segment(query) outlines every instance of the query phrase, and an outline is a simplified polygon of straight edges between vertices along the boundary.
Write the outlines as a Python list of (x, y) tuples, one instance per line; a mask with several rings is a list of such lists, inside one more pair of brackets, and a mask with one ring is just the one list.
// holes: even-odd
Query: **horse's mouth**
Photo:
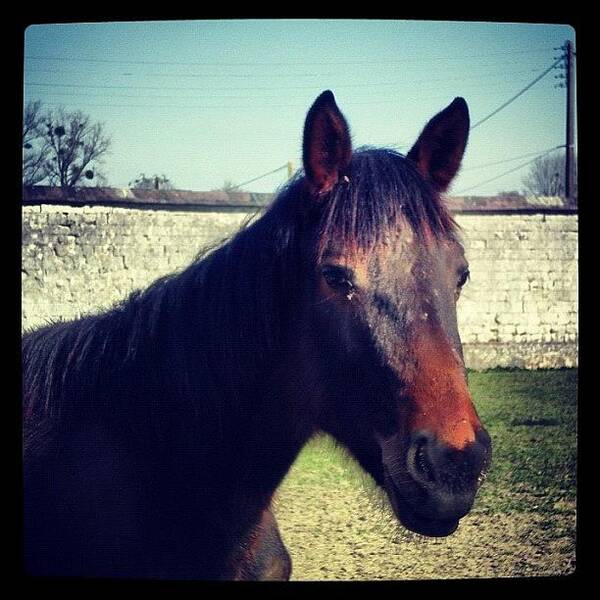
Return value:
[(443, 537), (448, 536), (455, 532), (459, 524), (459, 519), (444, 520), (421, 516), (406, 502), (402, 499), (398, 497), (398, 507), (395, 509), (396, 515), (404, 527), (416, 533), (430, 537)]
[(385, 479), (385, 488), (394, 512), (401, 524), (409, 530), (418, 534), (430, 537), (445, 537), (450, 535), (455, 532), (459, 524), (459, 518), (447, 519), (439, 519), (432, 516), (419, 513), (407, 500), (405, 500), (391, 477), (386, 472)]

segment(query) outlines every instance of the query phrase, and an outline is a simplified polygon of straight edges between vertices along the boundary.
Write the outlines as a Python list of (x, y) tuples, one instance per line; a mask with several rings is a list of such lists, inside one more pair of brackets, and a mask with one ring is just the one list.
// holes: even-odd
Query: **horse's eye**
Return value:
[(467, 269), (461, 273), (457, 286), (459, 289), (463, 287), (466, 283), (470, 277), (470, 273), (468, 269)]
[(335, 290), (347, 293), (354, 288), (353, 279), (353, 274), (351, 270), (345, 267), (336, 265), (325, 265), (321, 270), (322, 275), (328, 286)]

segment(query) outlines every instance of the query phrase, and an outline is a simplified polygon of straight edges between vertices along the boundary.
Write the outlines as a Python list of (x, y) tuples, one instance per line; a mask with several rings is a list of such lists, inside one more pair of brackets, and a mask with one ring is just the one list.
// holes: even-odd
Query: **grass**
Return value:
[(482, 487), (478, 504), (478, 510), (509, 511), (513, 510), (524, 511), (534, 509), (540, 512), (571, 510), (576, 498), (577, 421), (577, 371), (573, 369), (550, 371), (519, 371), (501, 370), (470, 374), (469, 383), (478, 412), (492, 438), (493, 448), (493, 461), (486, 484)]
[[(577, 396), (577, 369), (545, 371), (499, 370), (469, 373), (469, 384), (478, 413), (493, 441), (493, 461), (486, 481), (478, 495), (474, 511), (493, 514), (532, 511), (551, 514), (573, 511), (576, 498)], [(317, 437), (306, 446), (294, 466), (293, 486), (328, 485), (356, 485), (356, 477), (364, 477), (328, 437)]]

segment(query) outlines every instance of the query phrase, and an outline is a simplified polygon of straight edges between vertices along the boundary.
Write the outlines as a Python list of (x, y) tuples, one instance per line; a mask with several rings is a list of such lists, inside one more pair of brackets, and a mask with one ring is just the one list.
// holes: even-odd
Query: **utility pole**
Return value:
[(567, 94), (566, 109), (566, 149), (565, 172), (565, 194), (569, 205), (573, 206), (576, 200), (575, 195), (575, 164), (574, 141), (575, 117), (575, 104), (574, 100), (575, 90), (574, 63), (573, 59), (574, 55), (571, 41), (567, 40), (565, 44), (566, 56), (566, 90)]
[(562, 59), (564, 61), (560, 67), (564, 72), (554, 77), (560, 80), (565, 80), (555, 87), (566, 88), (566, 119), (565, 142), (565, 165), (564, 180), (566, 201), (569, 206), (574, 206), (576, 203), (575, 153), (574, 141), (575, 119), (575, 79), (574, 58), (575, 54), (573, 50), (573, 46), (570, 40), (566, 40), (563, 46), (555, 49), (563, 51)]
[(287, 164), (287, 166), (288, 180), (291, 180), (294, 172), (293, 161), (288, 161)]

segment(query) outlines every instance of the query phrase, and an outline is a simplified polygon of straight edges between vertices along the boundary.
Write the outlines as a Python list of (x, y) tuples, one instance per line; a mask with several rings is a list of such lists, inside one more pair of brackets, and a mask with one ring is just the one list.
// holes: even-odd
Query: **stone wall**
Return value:
[[(185, 267), (202, 248), (224, 239), (257, 210), (250, 207), (209, 207), (177, 210), (98, 206), (35, 205), (23, 207), (22, 278), (22, 326), (28, 329), (56, 320), (73, 318), (108, 307), (135, 289), (145, 286), (159, 276)], [(472, 277), (459, 302), (459, 323), (468, 367), (475, 369), (496, 367), (553, 368), (577, 365), (577, 274), (578, 222), (576, 214), (514, 213), (465, 213), (455, 215), (462, 232)]]
[(514, 214), (457, 214), (457, 220), (462, 229), (466, 252), (470, 264), (471, 280), (464, 290), (459, 303), (459, 327), (464, 346), (467, 366), (477, 369), (493, 366), (535, 368), (551, 368), (576, 366), (578, 362), (578, 220), (576, 214)]

